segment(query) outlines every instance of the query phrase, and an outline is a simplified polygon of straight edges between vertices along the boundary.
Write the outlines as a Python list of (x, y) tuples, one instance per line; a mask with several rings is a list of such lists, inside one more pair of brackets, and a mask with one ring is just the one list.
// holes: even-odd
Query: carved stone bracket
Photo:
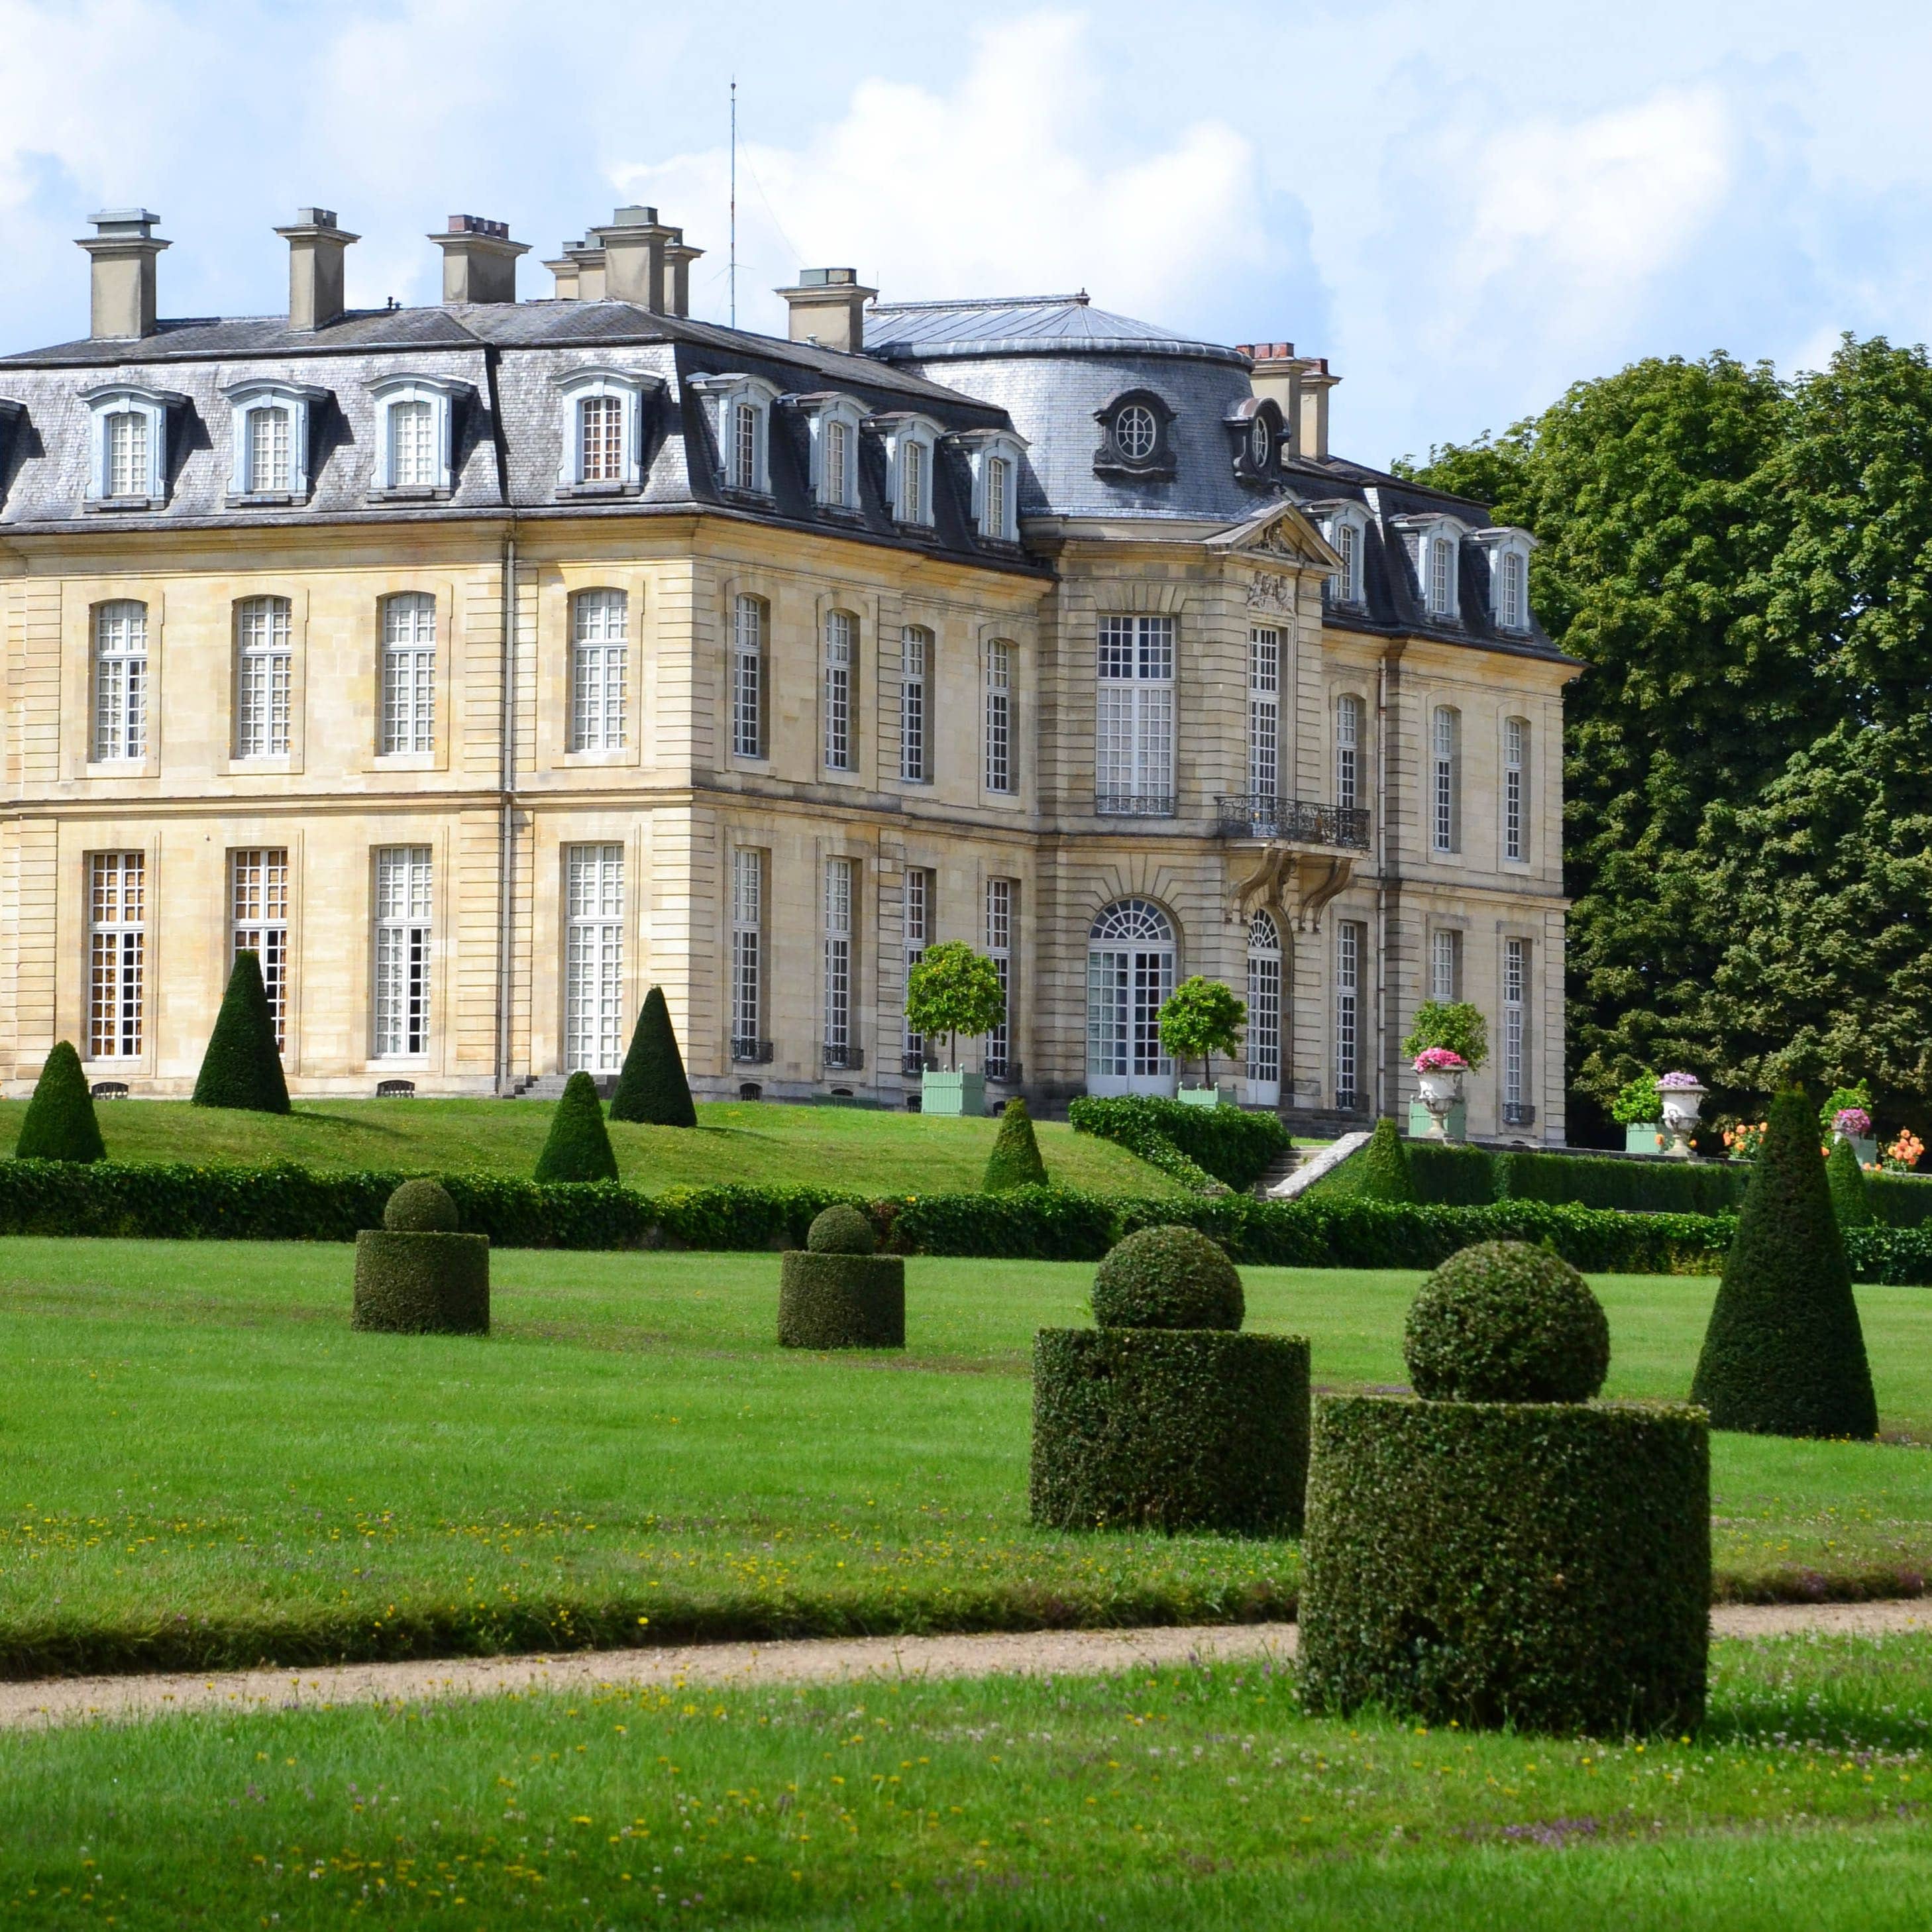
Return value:
[(1280, 842), (1270, 842), (1257, 854), (1255, 864), (1233, 884), (1232, 919), (1238, 916), (1244, 923), (1257, 908), (1266, 909), (1282, 925), (1292, 923), (1295, 931), (1319, 932), (1321, 913), (1351, 882), (1354, 861), (1352, 856), (1300, 853)]

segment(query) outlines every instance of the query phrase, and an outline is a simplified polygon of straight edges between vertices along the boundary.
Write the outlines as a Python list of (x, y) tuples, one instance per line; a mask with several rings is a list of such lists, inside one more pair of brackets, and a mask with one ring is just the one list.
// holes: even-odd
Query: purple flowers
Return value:
[(1840, 1109), (1834, 1116), (1833, 1126), (1835, 1131), (1849, 1138), (1862, 1138), (1869, 1136), (1872, 1131), (1872, 1119), (1868, 1112), (1862, 1107), (1852, 1106)]
[(1698, 1076), (1682, 1070), (1667, 1072), (1659, 1077), (1658, 1084), (1660, 1090), (1702, 1089), (1703, 1083)]

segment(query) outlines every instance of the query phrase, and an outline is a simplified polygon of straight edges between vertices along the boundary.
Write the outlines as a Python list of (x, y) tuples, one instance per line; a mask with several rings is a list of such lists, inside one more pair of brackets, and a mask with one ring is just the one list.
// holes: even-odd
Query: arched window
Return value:
[(1171, 1094), (1174, 1067), (1161, 1049), (1158, 1012), (1175, 984), (1176, 948), (1172, 926), (1160, 908), (1142, 898), (1130, 898), (1108, 906), (1096, 916), (1090, 931), (1088, 1015), (1088, 1084), (1094, 1094)]
[(1280, 1096), (1283, 951), (1280, 930), (1273, 916), (1264, 910), (1256, 910), (1250, 923), (1247, 957), (1247, 1020), (1244, 1038), (1248, 1099), (1252, 1104), (1277, 1105)]
[(140, 602), (118, 600), (98, 605), (94, 613), (92, 756), (98, 761), (142, 759), (146, 754), (148, 671), (147, 607)]
[(628, 597), (622, 590), (601, 589), (580, 591), (573, 600), (570, 748), (573, 752), (619, 750), (626, 745), (626, 690), (628, 649)]

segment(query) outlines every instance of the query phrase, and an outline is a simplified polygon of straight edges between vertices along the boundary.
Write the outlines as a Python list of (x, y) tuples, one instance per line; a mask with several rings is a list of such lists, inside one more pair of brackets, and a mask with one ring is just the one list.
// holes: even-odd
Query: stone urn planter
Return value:
[(1690, 1075), (1671, 1072), (1663, 1076), (1658, 1082), (1667, 1146), (1663, 1150), (1680, 1159), (1691, 1156), (1690, 1137), (1698, 1124), (1702, 1104), (1708, 1090)]
[(1413, 1065), (1419, 1088), (1418, 1104), (1427, 1125), (1420, 1137), (1444, 1140), (1460, 1140), (1466, 1136), (1466, 1110), (1462, 1085), (1468, 1064), (1460, 1056), (1444, 1048), (1431, 1048), (1418, 1054)]
[(926, 1070), (921, 1077), (921, 1114), (974, 1118), (983, 1118), (986, 1113), (985, 1076), (982, 1072), (964, 1070)]

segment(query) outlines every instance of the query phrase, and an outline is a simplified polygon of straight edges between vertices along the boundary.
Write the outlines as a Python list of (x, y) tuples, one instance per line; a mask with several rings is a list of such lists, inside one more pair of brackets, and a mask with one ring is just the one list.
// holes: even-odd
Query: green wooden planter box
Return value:
[[(1433, 1118), (1419, 1100), (1412, 1100), (1409, 1104), (1407, 1133), (1410, 1138), (1427, 1139), (1436, 1138)], [(1459, 1100), (1454, 1103), (1446, 1123), (1447, 1138), (1454, 1142), (1466, 1140), (1466, 1100)]]
[(982, 1118), (986, 1114), (985, 1077), (982, 1072), (964, 1070), (928, 1070), (921, 1078), (921, 1114)]
[(1626, 1123), (1626, 1153), (1647, 1154), (1661, 1154), (1668, 1151), (1671, 1141), (1661, 1121), (1650, 1123)]
[(1183, 1104), (1200, 1107), (1214, 1108), (1232, 1104), (1220, 1087), (1191, 1087), (1183, 1085), (1178, 1088), (1176, 1097)]

